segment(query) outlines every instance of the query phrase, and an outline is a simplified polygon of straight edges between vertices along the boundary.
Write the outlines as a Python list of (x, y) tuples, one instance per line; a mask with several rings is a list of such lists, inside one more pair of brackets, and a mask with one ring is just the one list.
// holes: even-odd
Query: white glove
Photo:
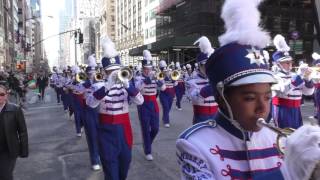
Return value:
[(126, 79), (122, 81), (122, 83), (124, 87), (124, 88), (128, 89), (130, 85), (128, 79)]
[(285, 156), (284, 160), (289, 174), (292, 180), (308, 180), (311, 176), (316, 166), (316, 165), (320, 163), (320, 127), (316, 126), (304, 125), (298, 129), (291, 135), (287, 138), (285, 152)]
[(301, 76), (303, 76), (305, 72), (306, 72), (309, 67), (308, 68), (308, 64), (302, 63), (299, 67), (297, 71), (297, 74)]

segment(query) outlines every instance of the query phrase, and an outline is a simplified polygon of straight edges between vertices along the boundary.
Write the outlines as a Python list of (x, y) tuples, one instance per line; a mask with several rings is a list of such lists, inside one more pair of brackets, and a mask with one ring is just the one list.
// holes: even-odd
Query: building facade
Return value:
[(96, 26), (96, 55), (97, 59), (101, 59), (103, 54), (101, 46), (101, 40), (107, 37), (111, 39), (112, 41), (116, 41), (116, 4), (115, 0), (102, 0), (102, 3), (100, 7), (99, 13), (100, 19), (99, 17), (99, 22)]
[(3, 10), (4, 16), (4, 42), (5, 60), (4, 65), (5, 63), (5, 69), (8, 69), (9, 71), (14, 70), (15, 66), (14, 57), (15, 59), (14, 44), (14, 31), (13, 26), (14, 22), (13, 17), (13, 1), (15, 0), (4, 0), (3, 2), (4, 12)]
[(0, 66), (2, 70), (5, 66), (6, 55), (5, 46), (4, 47), (5, 43), (5, 38), (4, 21), (4, 16), (5, 10), (3, 4), (4, 6), (4, 1), (0, 0)]
[(129, 53), (130, 50), (136, 47), (143, 45), (144, 41), (144, 31), (142, 22), (143, 20), (143, 10), (144, 2), (141, 0), (117, 0), (116, 5), (116, 44), (118, 49), (120, 53), (120, 57), (123, 65), (136, 65), (138, 62), (138, 58), (130, 56)]
[[(197, 47), (192, 44), (202, 35), (208, 36), (214, 47), (219, 47), (218, 38), (224, 31), (224, 24), (220, 17), (223, 0), (204, 0), (200, 1), (194, 0), (164, 0), (160, 2), (156, 18), (156, 42), (135, 48), (129, 51), (131, 56), (139, 56), (144, 49), (150, 49), (153, 54), (157, 54), (161, 58), (165, 59), (168, 61), (178, 61), (182, 64), (191, 63), (195, 62), (196, 56), (199, 51)], [(297, 61), (302, 60), (306, 60), (310, 61), (310, 56), (313, 50), (313, 43), (316, 38), (314, 31), (316, 20), (314, 4), (312, 4), (312, 0), (296, 1), (298, 0), (284, 0), (276, 1), (266, 0), (260, 7), (262, 14), (262, 26), (271, 33), (272, 37), (279, 33), (285, 36), (293, 52), (291, 52)], [(270, 49), (272, 54), (272, 49)]]
[[(70, 54), (70, 43), (69, 45), (70, 39), (70, 34), (64, 34), (59, 37), (59, 51), (58, 66), (62, 68), (64, 68), (68, 65), (74, 65), (75, 63), (71, 61)], [(74, 13), (73, 5), (74, 1), (65, 1), (65, 4), (64, 9), (59, 12), (59, 32), (64, 32), (70, 30), (71, 30), (70, 24), (71, 20), (72, 17)]]

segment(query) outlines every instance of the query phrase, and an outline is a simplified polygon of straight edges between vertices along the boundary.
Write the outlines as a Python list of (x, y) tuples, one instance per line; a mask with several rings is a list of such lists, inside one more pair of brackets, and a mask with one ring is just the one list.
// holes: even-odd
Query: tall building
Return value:
[(30, 6), (31, 6), (32, 13), (32, 17), (36, 17), (31, 21), (32, 23), (32, 32), (33, 36), (32, 37), (34, 42), (32, 52), (34, 52), (33, 55), (33, 71), (37, 71), (42, 68), (43, 69), (48, 66), (45, 65), (48, 63), (44, 58), (44, 52), (43, 45), (41, 42), (43, 38), (43, 33), (42, 29), (43, 25), (41, 21), (42, 12), (40, 8), (41, 6), (41, 1), (39, 0), (31, 0)]
[(97, 24), (96, 33), (97, 33), (96, 38), (96, 48), (97, 52), (96, 53), (96, 58), (100, 60), (102, 55), (101, 40), (107, 37), (108, 37), (113, 41), (117, 40), (116, 39), (116, 5), (115, 0), (102, 0), (102, 2), (99, 10), (99, 14), (100, 18), (99, 19), (99, 23)]
[(156, 41), (156, 16), (159, 9), (159, 0), (145, 0), (144, 3), (144, 7), (142, 10), (142, 14), (143, 16), (142, 21), (142, 25), (144, 33), (144, 43), (142, 44), (150, 44)]
[(33, 35), (32, 31), (33, 27), (33, 22), (37, 17), (32, 15), (30, 3), (30, 0), (20, 0), (22, 1), (18, 1), (17, 7), (18, 19), (18, 26), (14, 27), (15, 33), (15, 60), (17, 64), (23, 64), (24, 69), (20, 69), (26, 72), (31, 72), (33, 64), (33, 60), (34, 54), (33, 49), (31, 46), (36, 42), (33, 42)]
[(316, 40), (314, 42), (314, 51), (319, 52), (320, 52), (320, 1), (316, 0), (312, 0), (313, 5), (316, 19), (315, 20), (315, 32)]
[[(199, 49), (193, 45), (194, 41), (203, 35), (208, 36), (214, 47), (219, 47), (218, 38), (224, 31), (224, 24), (220, 17), (223, 0), (162, 0), (159, 6), (156, 19), (156, 42), (138, 47), (130, 50), (130, 55), (135, 56), (140, 56), (143, 50), (147, 48), (154, 54), (169, 61), (178, 61), (182, 64), (194, 62)], [(297, 61), (302, 59), (311, 60), (310, 56), (313, 50), (315, 19), (315, 10), (311, 0), (298, 1), (296, 0), (282, 0), (278, 1), (266, 0), (260, 7), (262, 14), (262, 24), (267, 31), (271, 32), (272, 37), (279, 33), (285, 36), (292, 50), (292, 54)]]
[(144, 39), (144, 33), (142, 21), (143, 21), (143, 0), (117, 0), (116, 5), (116, 44), (120, 53), (121, 60), (123, 65), (132, 65), (137, 63), (138, 58), (130, 56), (129, 53), (130, 50), (136, 47), (143, 45)]
[[(65, 67), (68, 65), (74, 65), (75, 63), (71, 61), (70, 54), (70, 44), (65, 42), (70, 42), (70, 34), (64, 34), (59, 37), (59, 46), (60, 48), (59, 53), (59, 57), (58, 61), (59, 67)], [(59, 32), (65, 32), (71, 30), (70, 23), (71, 23), (71, 19), (74, 13), (73, 5), (74, 1), (67, 0), (65, 3), (64, 9), (59, 12)]]
[[(71, 30), (75, 30), (79, 29), (81, 31), (76, 31), (70, 40), (70, 58), (77, 64), (87, 63), (87, 59), (89, 55), (95, 53), (96, 41), (95, 43), (96, 37), (96, 25), (99, 19), (99, 15), (98, 11), (101, 4), (100, 0), (90, 1), (92, 0), (74, 0), (73, 7), (74, 13), (71, 18)], [(80, 32), (83, 36), (83, 43), (79, 43), (79, 38)]]
[(150, 49), (152, 53), (157, 55), (161, 59), (165, 59), (169, 61), (178, 61), (182, 64), (192, 62), (195, 60), (198, 49), (193, 44), (200, 36), (204, 35), (211, 39), (213, 46), (217, 47), (217, 36), (223, 32), (223, 25), (220, 16), (220, 9), (223, 2), (222, 0), (204, 0), (200, 1), (194, 0), (164, 0), (160, 2), (156, 18), (156, 42), (151, 43), (141, 46), (130, 51), (130, 55), (135, 56), (141, 56), (143, 49)]
[(271, 0), (264, 2), (261, 6), (262, 16), (262, 20), (264, 27), (270, 32), (273, 38), (277, 34), (282, 34), (286, 39), (291, 48), (291, 54), (294, 58), (296, 63), (301, 60), (309, 62), (312, 60), (311, 55), (313, 51), (313, 46), (315, 38), (314, 31), (317, 19), (316, 15), (316, 8), (314, 8), (314, 3), (310, 0), (306, 0), (300, 1), (292, 0), (270, 1)]
[(2, 69), (5, 65), (5, 58), (6, 60), (5, 52), (5, 48), (4, 44), (5, 39), (4, 22), (4, 12), (5, 10), (3, 4), (4, 4), (2, 0), (0, 0), (0, 66)]
[(13, 17), (13, 1), (17, 2), (14, 0), (5, 0), (3, 1), (4, 11), (4, 31), (5, 39), (4, 37), (5, 63), (5, 68), (9, 70), (14, 70), (15, 66), (14, 57), (15, 59), (14, 42), (14, 28), (13, 24), (16, 23)]

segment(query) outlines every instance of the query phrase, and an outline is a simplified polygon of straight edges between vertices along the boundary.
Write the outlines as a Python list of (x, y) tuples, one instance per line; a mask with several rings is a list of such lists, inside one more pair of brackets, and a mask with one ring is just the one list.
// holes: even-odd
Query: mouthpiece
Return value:
[(262, 128), (265, 127), (266, 123), (267, 124), (263, 118), (259, 118), (256, 123), (258, 127)]

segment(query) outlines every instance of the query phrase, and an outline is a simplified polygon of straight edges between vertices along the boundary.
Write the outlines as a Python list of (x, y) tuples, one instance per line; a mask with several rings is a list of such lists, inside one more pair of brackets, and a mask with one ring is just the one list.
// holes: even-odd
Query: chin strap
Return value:
[(217, 88), (219, 93), (226, 105), (228, 113), (230, 117), (229, 117), (219, 110), (220, 113), (234, 126), (241, 131), (243, 136), (243, 140), (246, 141), (245, 131), (241, 126), (234, 118), (233, 113), (231, 107), (227, 101), (224, 95), (224, 90), (225, 90), (224, 86), (222, 82), (220, 82), (217, 84)]

